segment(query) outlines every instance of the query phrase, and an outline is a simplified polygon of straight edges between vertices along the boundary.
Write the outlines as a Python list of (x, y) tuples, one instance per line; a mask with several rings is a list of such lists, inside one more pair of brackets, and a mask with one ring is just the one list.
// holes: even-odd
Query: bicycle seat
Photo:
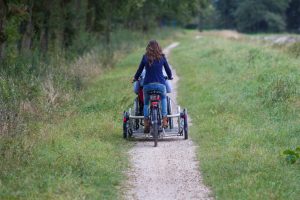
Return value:
[(147, 93), (150, 95), (159, 95), (163, 92), (161, 92), (157, 90), (149, 90)]

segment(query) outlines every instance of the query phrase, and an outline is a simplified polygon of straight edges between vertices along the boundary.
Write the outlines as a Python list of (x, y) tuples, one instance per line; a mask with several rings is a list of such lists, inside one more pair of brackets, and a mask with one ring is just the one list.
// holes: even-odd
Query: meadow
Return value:
[(300, 145), (300, 67), (300, 62), (296, 55), (282, 48), (275, 48), (262, 42), (250, 40), (246, 36), (239, 39), (230, 39), (216, 36), (215, 34), (190, 32), (182, 39), (179, 47), (175, 49), (171, 55), (171, 61), (181, 78), (179, 84), (179, 100), (181, 104), (187, 106), (192, 119), (191, 136), (198, 146), (198, 157), (200, 161), (200, 168), (204, 177), (205, 183), (211, 187), (217, 199), (297, 199), (300, 195), (300, 183), (299, 162), (293, 165), (287, 163), (282, 153), (286, 149), (295, 148)]

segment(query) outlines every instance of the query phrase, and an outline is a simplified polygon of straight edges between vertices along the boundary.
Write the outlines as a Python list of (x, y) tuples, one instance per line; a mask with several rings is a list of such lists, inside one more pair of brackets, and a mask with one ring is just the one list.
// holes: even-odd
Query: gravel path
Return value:
[[(154, 148), (153, 145), (153, 141), (147, 141), (143, 140), (137, 141), (135, 146), (129, 153), (132, 166), (127, 175), (129, 179), (125, 184), (127, 189), (125, 196), (125, 199), (130, 200), (162, 200), (205, 199), (213, 199), (210, 195), (210, 190), (202, 182), (202, 178), (199, 169), (199, 165), (196, 156), (196, 147), (191, 140), (184, 140), (182, 138), (172, 138), (159, 140), (158, 147)], [(172, 81), (173, 89), (171, 97), (176, 103), (177, 87), (178, 78), (174, 69), (172, 69), (174, 80)], [(172, 48), (174, 48), (180, 43), (174, 43), (164, 49), (164, 53), (168, 56)]]

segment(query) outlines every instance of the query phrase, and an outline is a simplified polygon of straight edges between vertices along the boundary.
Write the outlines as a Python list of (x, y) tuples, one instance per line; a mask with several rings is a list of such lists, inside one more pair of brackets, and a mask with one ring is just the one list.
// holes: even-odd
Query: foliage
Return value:
[(235, 28), (236, 24), (235, 23), (235, 16), (234, 14), (238, 4), (238, 0), (216, 0), (218, 1), (213, 1), (215, 2), (215, 6), (218, 11), (219, 15), (218, 17), (219, 19), (219, 26), (222, 28)]
[(217, 13), (216, 9), (213, 5), (209, 5), (201, 12), (200, 13), (199, 18), (199, 22), (198, 26), (199, 30), (208, 29), (213, 29), (217, 27)]
[(300, 1), (296, 0), (290, 0), (290, 3), (288, 9), (286, 10), (287, 22), (287, 28), (290, 30), (300, 32), (300, 17), (299, 19), (300, 11)]
[(246, 0), (242, 0), (238, 5), (238, 7), (234, 14), (236, 19), (237, 27), (240, 31), (254, 32), (257, 30), (263, 31), (267, 31), (276, 32), (285, 30), (285, 23), (283, 15), (288, 5), (288, 1), (282, 0), (278, 1), (266, 0), (260, 1)]
[(286, 30), (287, 27), (290, 30), (297, 30), (299, 27), (299, 21), (297, 17), (300, 13), (299, 5), (299, 1), (273, 0), (243, 0), (239, 1), (235, 0), (227, 0), (221, 1), (217, 0), (214, 4), (219, 14), (219, 21), (220, 27), (225, 28), (236, 28), (241, 31), (246, 32), (281, 32)]
[(286, 159), (287, 163), (292, 164), (296, 163), (298, 159), (299, 161), (300, 159), (300, 147), (298, 147), (296, 148), (292, 150), (293, 149), (288, 149), (283, 152), (284, 155), (286, 155)]

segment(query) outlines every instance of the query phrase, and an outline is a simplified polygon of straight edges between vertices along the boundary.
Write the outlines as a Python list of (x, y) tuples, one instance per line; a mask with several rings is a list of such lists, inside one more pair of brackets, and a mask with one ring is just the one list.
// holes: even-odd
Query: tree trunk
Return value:
[(44, 14), (43, 24), (42, 29), (40, 33), (40, 46), (41, 50), (44, 55), (46, 54), (48, 50), (49, 36), (49, 22), (50, 12), (48, 9)]
[(148, 8), (147, 6), (143, 6), (142, 19), (142, 30), (145, 34), (146, 33), (149, 31), (149, 27), (148, 20), (149, 22), (148, 18), (149, 16), (147, 15), (149, 11), (148, 12)]
[(6, 19), (7, 11), (7, 4), (5, 0), (0, 0), (0, 60), (2, 60), (3, 59), (5, 55), (4, 56), (5, 46), (6, 36), (4, 31)]
[(95, 4), (94, 6), (92, 0), (88, 0), (87, 5), (86, 22), (86, 30), (89, 32), (91, 32), (95, 30), (94, 25), (95, 27)]
[(33, 2), (30, 2), (29, 14), (29, 18), (27, 22), (26, 23), (25, 28), (25, 32), (24, 32), (22, 37), (20, 51), (21, 49), (22, 54), (28, 55), (30, 52), (32, 43), (33, 31), (32, 13)]
[(41, 30), (40, 39), (40, 44), (41, 52), (45, 55), (47, 53), (48, 49), (48, 28), (46, 27)]
[(113, 52), (112, 53), (111, 41), (112, 17), (112, 12), (110, 12), (112, 7), (113, 7), (112, 2), (109, 2), (107, 8), (108, 10), (104, 12), (106, 12), (105, 17), (106, 15), (105, 32), (105, 40), (106, 56), (105, 60), (106, 60), (104, 64), (109, 67), (112, 66)]
[(110, 46), (111, 40), (111, 20), (109, 16), (107, 20), (106, 23), (107, 21), (106, 26), (105, 36), (106, 40), (104, 41), (106, 41), (106, 45), (109, 46)]

